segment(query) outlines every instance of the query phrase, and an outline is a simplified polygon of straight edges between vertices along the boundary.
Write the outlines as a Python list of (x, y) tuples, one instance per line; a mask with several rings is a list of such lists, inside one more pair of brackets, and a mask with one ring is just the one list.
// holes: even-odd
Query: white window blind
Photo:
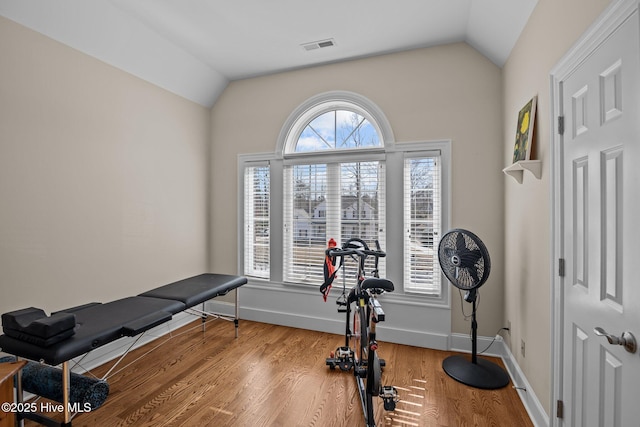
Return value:
[[(379, 241), (383, 249), (385, 244), (384, 163), (380, 161), (362, 161), (356, 162), (301, 164), (286, 165), (284, 169), (284, 231), (283, 270), (284, 280), (288, 282), (312, 284), (321, 284), (324, 279), (323, 273), (324, 255), (328, 240), (332, 237), (340, 246), (347, 238), (358, 237), (374, 247), (375, 240)], [(342, 273), (350, 277), (355, 273), (355, 264), (350, 263), (347, 270)], [(373, 267), (373, 260), (366, 265), (369, 275)], [(384, 275), (384, 261), (380, 261), (380, 274)]]
[(441, 296), (441, 277), (437, 255), (441, 225), (441, 186), (440, 157), (434, 154), (406, 158), (404, 168), (404, 227), (405, 231), (404, 242), (404, 291), (428, 294), (434, 296)]
[(245, 167), (244, 184), (245, 205), (244, 210), (244, 275), (268, 279), (270, 275), (270, 259), (269, 240), (271, 231), (269, 210), (270, 198), (270, 170), (268, 165)]

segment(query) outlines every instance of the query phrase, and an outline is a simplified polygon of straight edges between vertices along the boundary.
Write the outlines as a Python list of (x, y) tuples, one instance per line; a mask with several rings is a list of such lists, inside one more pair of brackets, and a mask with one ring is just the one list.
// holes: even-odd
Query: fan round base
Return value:
[(480, 358), (476, 358), (478, 363), (474, 363), (464, 356), (458, 355), (447, 357), (442, 363), (443, 369), (450, 377), (466, 385), (483, 389), (496, 389), (504, 387), (508, 385), (510, 380), (508, 374), (499, 366), (490, 361)]

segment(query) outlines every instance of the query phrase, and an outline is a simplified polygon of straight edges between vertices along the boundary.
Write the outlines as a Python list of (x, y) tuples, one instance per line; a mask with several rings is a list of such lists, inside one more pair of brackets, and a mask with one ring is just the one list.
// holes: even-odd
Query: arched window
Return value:
[[(372, 244), (377, 241), (384, 247), (386, 239), (386, 205), (384, 148), (385, 141), (380, 122), (385, 121), (372, 102), (361, 96), (345, 92), (331, 92), (314, 97), (295, 111), (284, 128), (283, 157), (289, 159), (283, 170), (283, 225), (284, 255), (283, 276), (284, 282), (323, 283), (322, 263), (316, 262), (326, 248), (329, 238), (339, 242), (354, 237), (360, 238)], [(384, 262), (378, 267), (384, 273)]]
[[(323, 267), (324, 252), (330, 239), (340, 243), (353, 236), (373, 244), (376, 240), (389, 255), (379, 265), (380, 274), (397, 282), (395, 294), (420, 294), (446, 304), (446, 295), (442, 290), (435, 251), (442, 228), (443, 185), (447, 185), (441, 167), (443, 153), (448, 159), (449, 147), (447, 142), (420, 143), (416, 142), (396, 144), (389, 124), (381, 110), (367, 98), (354, 93), (341, 91), (324, 93), (311, 98), (294, 110), (282, 126), (274, 155), (242, 155), (241, 166), (243, 173), (244, 226), (241, 235), (243, 243), (243, 273), (249, 276), (267, 279), (275, 283), (320, 285), (324, 280)], [(350, 266), (346, 266), (344, 277), (353, 277)], [(394, 235), (388, 235), (387, 229), (394, 229)]]
[(368, 149), (380, 149), (393, 144), (393, 135), (386, 119), (376, 105), (366, 98), (354, 93), (338, 91), (321, 94), (310, 99), (298, 107), (290, 116), (283, 126), (278, 143), (278, 149), (283, 155), (308, 154), (322, 152), (326, 154), (333, 151), (346, 151)]
[(354, 149), (365, 147), (379, 147), (382, 143), (377, 131), (368, 119), (355, 112), (342, 109), (335, 109), (321, 114), (310, 121), (302, 131), (298, 138), (293, 152), (307, 152), (331, 150)]

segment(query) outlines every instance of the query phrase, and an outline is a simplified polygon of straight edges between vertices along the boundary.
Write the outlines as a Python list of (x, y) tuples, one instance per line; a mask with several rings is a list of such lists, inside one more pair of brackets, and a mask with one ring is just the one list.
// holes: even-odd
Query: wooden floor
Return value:
[[(92, 412), (78, 415), (73, 420), (73, 426), (359, 426), (364, 422), (354, 377), (351, 372), (331, 371), (324, 363), (330, 352), (344, 343), (341, 336), (246, 321), (240, 321), (240, 337), (234, 340), (233, 325), (219, 320), (207, 323), (206, 333), (194, 323), (174, 332), (174, 337), (110, 379), (110, 396), (102, 407)], [(460, 384), (444, 373), (441, 367), (443, 359), (453, 353), (381, 342), (379, 353), (387, 361), (382, 384), (397, 386), (401, 399), (394, 412), (384, 412), (381, 399), (377, 399), (376, 417), (378, 426), (532, 426), (531, 422), (512, 385), (498, 390), (480, 390)], [(163, 338), (131, 353), (124, 363), (155, 347)], [(101, 376), (107, 368), (101, 367), (93, 372)]]

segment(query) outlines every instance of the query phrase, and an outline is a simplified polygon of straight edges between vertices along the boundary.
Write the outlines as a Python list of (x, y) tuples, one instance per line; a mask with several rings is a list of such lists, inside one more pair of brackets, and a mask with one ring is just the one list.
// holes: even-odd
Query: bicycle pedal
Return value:
[(353, 351), (348, 347), (338, 347), (334, 353), (334, 357), (330, 359), (327, 359), (327, 363), (333, 370), (337, 366), (343, 371), (349, 371), (353, 366)]
[(384, 359), (379, 359), (379, 362), (381, 367), (385, 367), (386, 365), (386, 363)]
[(396, 404), (399, 400), (398, 393), (397, 389), (393, 386), (383, 386), (381, 391), (379, 395), (383, 400), (384, 404), (384, 409), (387, 411), (392, 411), (396, 409)]
[(338, 362), (336, 359), (332, 358), (327, 358), (325, 362), (328, 367), (332, 370), (336, 370), (335, 369), (338, 364)]
[(347, 312), (347, 308), (340, 308), (340, 306), (337, 310), (338, 313), (345, 313)]
[(348, 347), (342, 346), (344, 347), (338, 347), (335, 352), (335, 357), (339, 359), (350, 358), (354, 357), (353, 356), (353, 350), (352, 350)]

